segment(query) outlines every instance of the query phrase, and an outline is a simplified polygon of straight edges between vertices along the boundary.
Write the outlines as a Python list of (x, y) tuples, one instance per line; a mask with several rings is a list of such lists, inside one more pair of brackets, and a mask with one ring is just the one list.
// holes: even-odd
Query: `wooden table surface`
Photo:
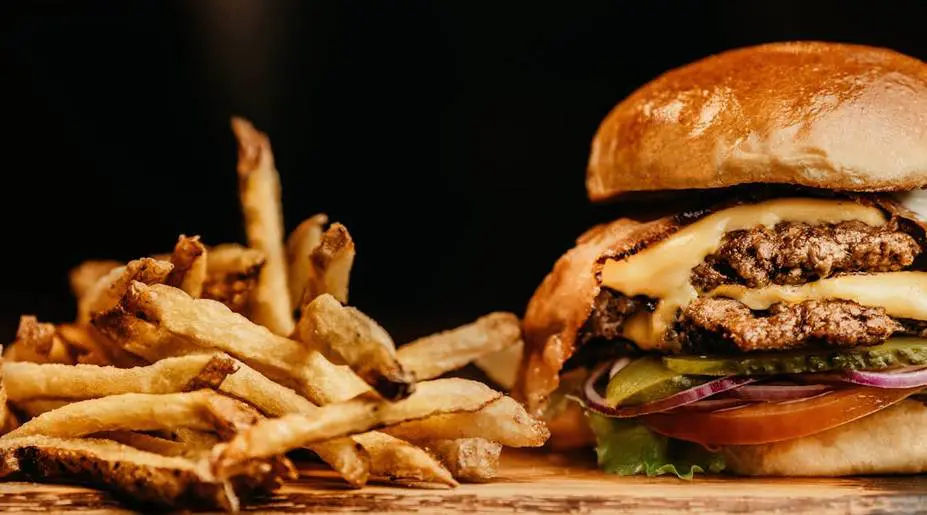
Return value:
[[(532, 452), (507, 451), (501, 477), (492, 483), (462, 486), (456, 489), (440, 490), (411, 489), (372, 485), (360, 490), (346, 489), (329, 471), (310, 471), (303, 478), (286, 486), (270, 499), (244, 504), (242, 512), (352, 513), (557, 513), (668, 513), (688, 510), (703, 513), (908, 513), (927, 512), (927, 476), (827, 479), (756, 479), (724, 477), (700, 477), (690, 482), (669, 478), (623, 478), (599, 473), (589, 456), (563, 456)], [(130, 512), (107, 493), (78, 487), (21, 483), (0, 483), (0, 512), (18, 513), (44, 511), (112, 514)]]

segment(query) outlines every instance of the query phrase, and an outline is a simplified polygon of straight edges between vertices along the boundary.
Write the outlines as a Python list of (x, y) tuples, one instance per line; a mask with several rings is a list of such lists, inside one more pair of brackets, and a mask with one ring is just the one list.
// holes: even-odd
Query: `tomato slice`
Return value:
[(858, 419), (892, 405), (922, 389), (883, 389), (868, 387), (852, 387), (826, 393), (807, 399), (753, 404), (745, 407), (707, 412), (681, 410), (670, 413), (658, 413), (640, 417), (641, 422), (656, 432), (673, 438), (695, 442), (708, 446), (719, 445), (746, 445), (767, 443), (794, 439), (818, 433)]

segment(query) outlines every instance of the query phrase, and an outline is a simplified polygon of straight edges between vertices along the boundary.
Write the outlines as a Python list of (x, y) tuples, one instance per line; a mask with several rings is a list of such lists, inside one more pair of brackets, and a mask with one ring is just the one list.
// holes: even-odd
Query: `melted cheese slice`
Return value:
[(654, 313), (640, 313), (632, 317), (624, 326), (623, 335), (645, 350), (664, 347), (664, 334), (675, 319), (678, 311), (687, 305), (699, 295), (690, 282), (691, 270), (718, 249), (724, 234), (730, 231), (748, 229), (761, 225), (771, 227), (781, 222), (796, 222), (814, 224), (834, 224), (855, 219), (872, 226), (881, 226), (887, 221), (879, 209), (847, 200), (796, 198), (780, 198), (753, 204), (737, 206), (714, 213), (680, 230), (666, 239), (640, 252), (620, 260), (608, 259), (601, 270), (601, 281), (603, 285), (629, 296), (643, 295), (660, 300)]
[(737, 300), (754, 310), (764, 310), (777, 303), (793, 304), (809, 300), (834, 299), (849, 300), (868, 307), (883, 307), (888, 315), (893, 317), (927, 320), (927, 272), (907, 271), (843, 276), (828, 278), (796, 286), (772, 285), (761, 288), (752, 289), (739, 285), (721, 285), (706, 295), (713, 297), (725, 297)]

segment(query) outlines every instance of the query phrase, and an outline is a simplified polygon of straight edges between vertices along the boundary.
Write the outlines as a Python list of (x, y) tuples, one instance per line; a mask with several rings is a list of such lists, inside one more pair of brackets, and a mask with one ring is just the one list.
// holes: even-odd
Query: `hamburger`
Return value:
[(603, 120), (592, 142), (586, 184), (591, 201), (611, 201), (632, 215), (589, 229), (557, 263), (531, 298), (524, 321), (526, 348), (516, 389), (530, 410), (548, 420), (555, 448), (595, 446), (602, 469), (619, 474), (678, 474), (722, 470), (745, 475), (818, 476), (927, 472), (927, 409), (921, 400), (927, 386), (927, 260), (923, 197), (916, 191), (927, 186), (927, 67), (922, 61), (887, 49), (819, 42), (773, 43), (728, 51), (665, 73), (621, 101)]

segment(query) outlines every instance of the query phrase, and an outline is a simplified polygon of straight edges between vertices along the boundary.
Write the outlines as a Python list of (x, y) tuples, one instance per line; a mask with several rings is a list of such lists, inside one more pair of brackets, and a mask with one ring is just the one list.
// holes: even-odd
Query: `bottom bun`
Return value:
[(910, 474), (927, 472), (927, 408), (920, 402), (908, 400), (854, 422), (814, 435), (794, 440), (760, 445), (727, 447), (723, 450), (729, 471), (737, 474), (759, 476), (834, 476), (880, 474)]

